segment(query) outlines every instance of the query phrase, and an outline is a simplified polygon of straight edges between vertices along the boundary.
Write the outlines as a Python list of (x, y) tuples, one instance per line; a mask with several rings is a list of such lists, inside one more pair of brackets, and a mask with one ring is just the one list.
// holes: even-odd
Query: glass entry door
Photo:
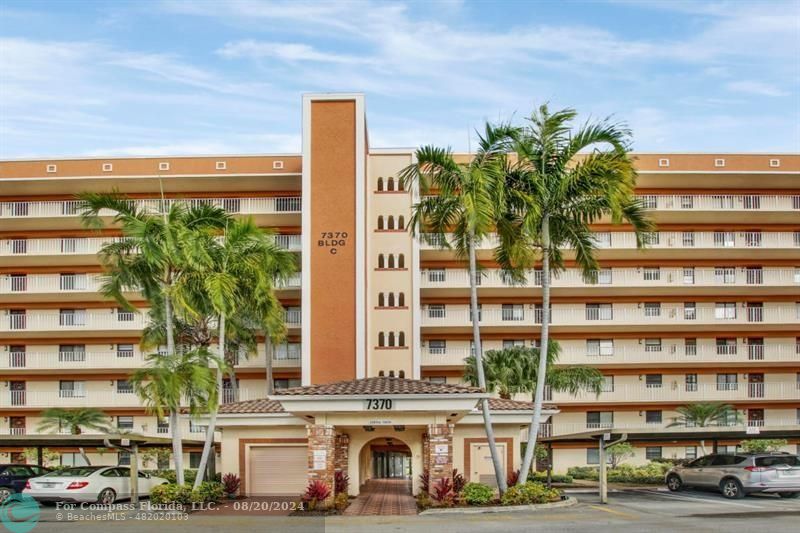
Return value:
[(402, 479), (411, 477), (411, 458), (410, 454), (403, 452), (381, 452), (375, 451), (373, 454), (373, 478), (391, 478)]

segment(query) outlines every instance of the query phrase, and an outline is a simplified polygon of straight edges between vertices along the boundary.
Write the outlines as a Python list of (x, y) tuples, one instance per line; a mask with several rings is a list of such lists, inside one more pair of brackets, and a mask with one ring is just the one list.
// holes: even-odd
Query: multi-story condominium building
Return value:
[[(74, 194), (116, 188), (141, 204), (157, 210), (162, 188), (166, 198), (213, 203), (238, 216), (252, 216), (261, 226), (275, 229), (279, 243), (300, 255), (301, 273), (279, 291), (289, 329), (287, 343), (240, 357), (236, 369), (239, 402), (228, 396), (220, 418), (222, 470), (241, 473), (247, 492), (298, 492), (309, 475), (328, 479), (336, 468), (349, 470), (354, 487), (372, 476), (416, 476), (423, 470), (451, 475), (453, 468), (486, 482), (492, 478), (478, 401), (485, 393), (463, 385), (464, 358), (472, 352), (469, 280), (465, 265), (452, 252), (412, 237), (407, 227), (418, 194), (404, 189), (397, 173), (413, 161), (413, 149), (376, 149), (368, 144), (362, 95), (310, 95), (303, 98), (303, 154), (236, 156), (65, 159), (0, 161), (0, 432), (14, 435), (35, 433), (42, 408), (91, 406), (103, 409), (117, 427), (144, 434), (168, 435), (171, 428), (145, 411), (127, 381), (132, 371), (144, 364), (138, 338), (147, 320), (145, 302), (138, 298), (139, 313), (126, 312), (98, 294), (98, 247), (120, 236), (113, 228), (99, 233), (82, 228)], [(543, 436), (556, 436), (607, 428), (687, 434), (692, 428), (670, 427), (680, 406), (696, 402), (723, 402), (734, 406), (743, 419), (731, 425), (745, 433), (798, 427), (800, 420), (800, 154), (659, 154), (637, 153), (638, 193), (659, 227), (640, 251), (629, 227), (600, 223), (595, 225), (601, 269), (586, 280), (568, 258), (567, 270), (553, 279), (551, 332), (563, 349), (558, 365), (592, 365), (607, 377), (601, 394), (548, 393)], [(505, 284), (492, 258), (493, 239), (486, 239), (477, 256), (484, 269), (479, 280), (480, 320), (485, 350), (538, 343), (541, 318), (541, 272), (533, 269), (525, 286)], [(519, 467), (518, 449), (531, 413), (530, 397), (509, 401), (493, 400), (499, 445), (508, 471)], [(633, 461), (697, 455), (699, 440), (636, 441)], [(554, 469), (597, 463), (596, 447), (554, 441)], [(275, 395), (266, 400), (265, 358), (271, 358)], [(185, 419), (186, 436), (202, 436), (202, 423)], [(718, 446), (734, 446), (738, 440), (719, 440)], [(63, 450), (65, 463), (75, 459), (70, 450)]]

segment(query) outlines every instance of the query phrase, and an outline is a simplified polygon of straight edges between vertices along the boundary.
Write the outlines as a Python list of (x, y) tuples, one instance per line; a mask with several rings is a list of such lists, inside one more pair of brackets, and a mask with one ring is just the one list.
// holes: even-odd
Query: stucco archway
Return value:
[(410, 453), (410, 474), (412, 485), (412, 493), (417, 494), (419, 482), (418, 477), (422, 472), (423, 468), (422, 453), (422, 437), (424, 429), (408, 428), (402, 431), (397, 431), (390, 427), (385, 429), (377, 427), (372, 431), (367, 431), (361, 428), (357, 430), (351, 429), (346, 430), (350, 437), (350, 442), (348, 472), (350, 479), (350, 490), (352, 494), (357, 494), (366, 481), (372, 477), (372, 444), (384, 445), (388, 439), (399, 449), (404, 446)]

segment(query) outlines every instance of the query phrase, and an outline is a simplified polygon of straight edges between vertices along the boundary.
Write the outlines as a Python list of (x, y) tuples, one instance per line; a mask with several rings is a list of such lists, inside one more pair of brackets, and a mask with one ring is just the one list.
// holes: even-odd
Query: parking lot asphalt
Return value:
[(596, 494), (584, 492), (572, 494), (580, 502), (572, 507), (531, 512), (493, 514), (309, 518), (226, 514), (220, 517), (212, 513), (191, 514), (180, 520), (155, 516), (134, 518), (129, 512), (127, 518), (105, 521), (87, 518), (70, 521), (58, 520), (56, 508), (43, 507), (40, 522), (33, 532), (104, 533), (115, 531), (122, 533), (158, 530), (162, 533), (242, 532), (247, 531), (315, 533), (319, 532), (364, 533), (396, 531), (477, 532), (543, 531), (569, 532), (612, 527), (614, 531), (631, 532), (691, 531), (696, 532), (729, 531), (745, 532), (800, 531), (800, 499), (781, 499), (776, 496), (752, 495), (740, 500), (727, 500), (717, 493), (689, 490), (678, 493), (670, 493), (662, 489), (627, 489), (610, 492), (608, 505), (601, 505)]

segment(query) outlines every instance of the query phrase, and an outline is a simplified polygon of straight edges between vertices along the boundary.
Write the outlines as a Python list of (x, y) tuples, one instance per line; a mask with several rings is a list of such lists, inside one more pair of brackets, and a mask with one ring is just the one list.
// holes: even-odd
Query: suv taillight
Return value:
[(748, 466), (744, 468), (744, 469), (751, 472), (763, 472), (767, 471), (774, 470), (773, 468), (756, 466)]
[(31, 486), (30, 481), (26, 481), (25, 488), (26, 489), (31, 489)]
[(68, 490), (74, 489), (78, 489), (86, 487), (89, 483), (88, 481), (74, 481), (69, 484), (66, 488)]

